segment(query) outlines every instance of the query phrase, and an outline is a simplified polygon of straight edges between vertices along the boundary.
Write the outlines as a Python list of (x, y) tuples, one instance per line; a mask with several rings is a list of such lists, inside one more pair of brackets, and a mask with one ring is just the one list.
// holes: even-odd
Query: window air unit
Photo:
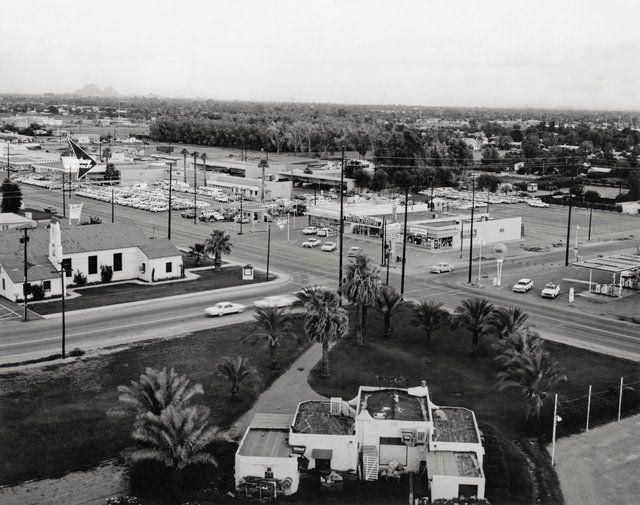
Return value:
[(414, 430), (412, 429), (403, 429), (402, 432), (402, 442), (406, 444), (411, 444), (415, 443), (416, 439), (416, 434)]

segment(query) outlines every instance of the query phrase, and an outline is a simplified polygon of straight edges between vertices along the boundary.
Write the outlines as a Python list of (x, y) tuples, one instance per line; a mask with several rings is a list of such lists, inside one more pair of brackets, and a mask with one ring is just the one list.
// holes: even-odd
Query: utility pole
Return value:
[(199, 153), (195, 151), (191, 154), (194, 159), (193, 163), (194, 167), (194, 220), (194, 225), (197, 224), (197, 158), (199, 154)]
[(10, 143), (8, 142), (6, 143), (7, 159), (7, 179), (11, 180), (10, 179)]
[[(341, 289), (343, 272), (343, 245), (344, 223), (344, 210), (343, 206), (344, 194), (344, 177), (345, 155), (345, 149), (343, 145), (341, 148), (341, 172), (340, 176), (341, 180), (340, 187), (340, 204), (339, 227), (339, 269), (338, 288)], [(340, 297), (340, 303), (342, 306), (342, 297)]]
[(63, 359), (66, 357), (66, 323), (65, 316), (66, 318), (65, 306), (66, 292), (65, 279), (66, 271), (63, 264), (61, 259), (60, 265), (60, 269), (59, 271), (60, 275), (62, 295), (61, 302), (62, 316), (61, 320), (62, 326), (62, 336), (61, 355)]
[(475, 179), (471, 173), (472, 177), (472, 200), (471, 217), (470, 240), (470, 247), (468, 267), (468, 284), (471, 284), (472, 280), (472, 266), (473, 244), (474, 222), (475, 196)]
[(66, 208), (65, 179), (65, 173), (63, 170), (62, 175), (62, 199), (63, 213), (63, 217), (66, 217)]
[(29, 263), (27, 258), (28, 244), (30, 239), (28, 235), (28, 227), (21, 228), (25, 236), (20, 238), (20, 242), (23, 244), (23, 274), (24, 278), (23, 287), (23, 297), (24, 299), (23, 304), (24, 308), (23, 317), (23, 321), (27, 322), (27, 309), (28, 287), (28, 273)]
[(405, 283), (406, 255), (407, 230), (408, 218), (408, 205), (409, 183), (408, 179), (405, 183), (405, 207), (404, 220), (403, 243), (402, 257), (401, 278), (401, 287), (400, 294), (402, 297), (404, 293)]
[(386, 241), (385, 233), (386, 229), (386, 216), (383, 216), (383, 219), (381, 231), (380, 236), (381, 234), (381, 266), (385, 267), (385, 263)]
[(111, 223), (114, 223), (115, 211), (115, 203), (113, 182), (111, 180)]
[(268, 227), (268, 238), (267, 257), (266, 278), (267, 282), (269, 280), (269, 276), (270, 256), (270, 251), (271, 231), (271, 224), (269, 224)]
[(572, 168), (571, 180), (569, 190), (569, 204), (568, 215), (567, 228), (566, 241), (565, 262), (565, 266), (569, 266), (569, 248), (571, 225), (571, 217), (573, 201), (572, 189), (574, 176), (573, 167)]
[(241, 188), (240, 199), (240, 214), (239, 218), (240, 224), (240, 228), (238, 234), (238, 235), (242, 235), (243, 233), (243, 200), (244, 190), (245, 189)]
[(167, 237), (170, 241), (171, 237), (171, 228), (172, 206), (172, 172), (173, 162), (169, 162), (169, 186), (168, 209), (168, 233)]
[(592, 220), (593, 206), (593, 204), (590, 204), (589, 224), (588, 233), (588, 241), (592, 240), (591, 239)]

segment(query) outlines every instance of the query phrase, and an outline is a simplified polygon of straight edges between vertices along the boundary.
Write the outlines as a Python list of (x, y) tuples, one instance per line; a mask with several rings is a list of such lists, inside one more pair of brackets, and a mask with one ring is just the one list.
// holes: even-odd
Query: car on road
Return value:
[(513, 286), (512, 291), (514, 292), (525, 293), (529, 291), (533, 288), (533, 280), (526, 278), (522, 278)]
[(222, 221), (224, 220), (224, 216), (218, 212), (217, 211), (213, 211), (211, 212), (204, 212), (199, 216), (199, 220), (205, 222), (218, 221)]
[(195, 212), (192, 210), (188, 210), (181, 212), (181, 216), (184, 218), (193, 219), (195, 216)]
[(326, 242), (322, 245), (321, 250), (324, 251), (331, 252), (337, 249), (337, 244), (334, 242)]
[(311, 227), (307, 227), (302, 230), (302, 234), (307, 235), (314, 235), (318, 233), (318, 229), (317, 227), (309, 226)]
[(302, 243), (302, 247), (308, 248), (312, 248), (316, 247), (321, 244), (321, 241), (318, 239), (308, 239)]
[(227, 314), (238, 313), (242, 312), (247, 308), (243, 305), (238, 303), (230, 302), (220, 302), (215, 305), (210, 307), (205, 308), (206, 315), (211, 316), (222, 316)]
[(539, 199), (531, 199), (527, 201), (527, 205), (531, 207), (546, 208), (550, 207), (548, 206), (550, 205), (544, 202)]
[(44, 212), (45, 212), (53, 214), (57, 214), (58, 212), (58, 210), (53, 206), (48, 206), (43, 208)]
[(347, 254), (348, 257), (356, 257), (359, 255), (364, 254), (361, 248), (357, 246), (352, 246), (354, 247), (350, 247)]
[(542, 298), (549, 298), (554, 299), (559, 295), (560, 291), (560, 286), (559, 284), (551, 283), (551, 282), (546, 284), (541, 293)]
[(445, 262), (439, 262), (435, 265), (434, 265), (430, 268), (430, 272), (433, 273), (438, 274), (446, 272), (452, 272), (453, 270), (453, 265), (450, 264)]
[(331, 231), (327, 228), (321, 228), (317, 230), (317, 235), (320, 236), (325, 237), (329, 236), (330, 232)]
[(260, 300), (254, 302), (255, 307), (262, 308), (266, 308), (273, 307), (282, 308), (290, 306), (297, 300), (297, 297), (290, 295), (276, 295), (274, 296), (268, 296)]

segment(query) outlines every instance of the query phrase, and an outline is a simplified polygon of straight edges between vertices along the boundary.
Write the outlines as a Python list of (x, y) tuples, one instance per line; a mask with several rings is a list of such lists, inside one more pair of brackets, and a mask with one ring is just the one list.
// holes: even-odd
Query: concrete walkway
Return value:
[(640, 473), (640, 416), (634, 416), (618, 422), (612, 422), (604, 426), (593, 429), (588, 432), (558, 440), (556, 447), (556, 468), (566, 505), (627, 505), (640, 503), (640, 489), (637, 484)]
[(321, 344), (315, 343), (292, 364), (289, 369), (280, 376), (271, 386), (258, 397), (253, 407), (242, 416), (229, 430), (229, 436), (241, 436), (246, 429), (256, 413), (294, 413), (299, 402), (309, 400), (327, 400), (312, 389), (308, 383), (308, 376), (315, 365), (320, 361), (322, 354)]

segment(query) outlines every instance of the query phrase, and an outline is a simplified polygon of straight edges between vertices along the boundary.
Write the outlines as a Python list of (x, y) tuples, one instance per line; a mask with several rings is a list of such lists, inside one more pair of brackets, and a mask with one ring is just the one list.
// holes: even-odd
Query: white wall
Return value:
[(262, 457), (242, 456), (236, 453), (235, 462), (235, 478), (236, 488), (239, 484), (241, 479), (248, 476), (264, 478), (266, 469), (270, 467), (273, 473), (275, 479), (283, 480), (288, 477), (292, 479), (291, 493), (297, 492), (299, 481), (298, 461), (296, 457), (283, 458), (271, 457), (270, 458)]
[(309, 468), (315, 468), (315, 462), (311, 454), (314, 449), (327, 449), (333, 451), (331, 462), (331, 469), (338, 471), (353, 471), (357, 470), (358, 456), (358, 449), (355, 435), (334, 435), (318, 434), (296, 433), (290, 432), (289, 439), (289, 444), (296, 446), (305, 446), (306, 448), (304, 455), (309, 459)]
[(478, 485), (478, 498), (483, 499), (485, 490), (485, 479), (476, 477), (446, 476), (435, 475), (429, 477), (431, 485), (431, 500), (442, 499), (453, 499), (458, 497), (459, 484)]
[[(114, 271), (112, 281), (126, 280), (141, 277), (139, 267), (142, 263), (142, 255), (140, 251), (136, 246), (130, 248), (68, 254), (63, 251), (62, 255), (64, 259), (71, 258), (71, 266), (73, 273), (68, 283), (73, 283), (73, 274), (79, 271), (86, 275), (88, 283), (101, 282), (100, 271), (100, 267), (103, 265), (113, 266), (114, 262), (113, 257), (114, 253), (122, 253), (122, 271)], [(89, 256), (97, 256), (97, 274), (88, 275), (88, 260)]]
[[(148, 282), (152, 282), (152, 276), (154, 281), (164, 280), (169, 279), (180, 278), (181, 276), (182, 256), (173, 256), (173, 257), (145, 260), (144, 257), (141, 259), (139, 265), (145, 264), (145, 273), (139, 272), (138, 277)], [(166, 273), (166, 263), (172, 262), (171, 272)]]

